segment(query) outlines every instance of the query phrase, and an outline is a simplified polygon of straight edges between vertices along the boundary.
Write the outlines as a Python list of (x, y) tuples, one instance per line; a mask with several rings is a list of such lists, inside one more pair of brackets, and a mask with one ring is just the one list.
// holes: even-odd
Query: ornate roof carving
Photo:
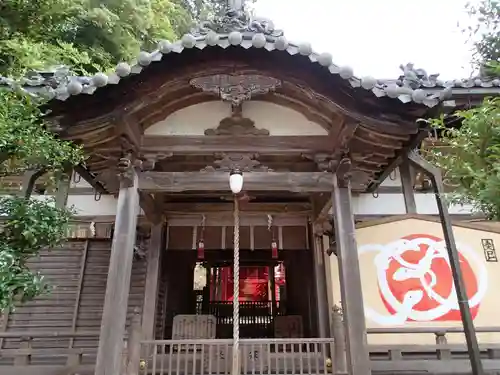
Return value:
[(262, 136), (269, 136), (270, 134), (267, 129), (261, 129), (257, 128), (252, 120), (248, 118), (243, 117), (242, 112), (241, 106), (239, 105), (237, 106), (233, 106), (233, 111), (230, 117), (227, 117), (221, 120), (219, 126), (214, 129), (206, 129), (204, 134), (208, 136), (220, 135), (241, 136), (245, 135)]
[(229, 172), (237, 169), (243, 172), (262, 171), (273, 171), (267, 167), (261, 164), (258, 160), (259, 155), (251, 153), (247, 154), (235, 153), (218, 153), (214, 155), (216, 159), (213, 164), (205, 167), (200, 171), (207, 172), (220, 171)]
[(223, 16), (219, 17), (215, 17), (211, 20), (202, 22), (191, 31), (194, 36), (208, 35), (210, 32), (218, 34), (228, 34), (235, 31), (240, 32), (262, 33), (267, 36), (275, 37), (279, 37), (284, 35), (283, 31), (275, 29), (274, 24), (271, 20), (264, 18), (252, 18), (246, 10), (242, 9), (236, 9), (232, 8), (227, 10)]
[(189, 82), (192, 86), (203, 91), (213, 93), (219, 95), (222, 100), (232, 102), (233, 105), (238, 106), (245, 100), (250, 100), (253, 96), (265, 94), (273, 91), (282, 84), (278, 79), (261, 75), (250, 74), (246, 75), (238, 75), (218, 74), (216, 75), (211, 75), (194, 78)]

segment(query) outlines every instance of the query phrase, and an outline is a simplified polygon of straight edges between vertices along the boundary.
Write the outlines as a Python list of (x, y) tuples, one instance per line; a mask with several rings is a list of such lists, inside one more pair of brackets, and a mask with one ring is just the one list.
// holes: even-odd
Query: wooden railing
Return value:
[[(333, 343), (333, 339), (306, 339), (241, 339), (240, 344), (240, 374), (264, 375), (271, 374), (327, 374), (332, 373), (332, 362), (330, 358)], [(161, 375), (231, 375), (232, 357), (232, 340), (167, 340), (143, 341), (141, 347), (141, 358), (137, 363), (138, 373), (130, 373), (127, 375), (146, 375), (150, 374)]]
[[(141, 337), (141, 318), (139, 314), (135, 314), (129, 327), (123, 351), (123, 374), (130, 375), (202, 375), (214, 375), (229, 374), (231, 368), (232, 340), (169, 340), (143, 341)], [(326, 374), (334, 371), (338, 374), (347, 373), (344, 344), (342, 315), (337, 310), (333, 315), (333, 338), (319, 339), (241, 339), (240, 344), (241, 374)], [(48, 348), (47, 343), (52, 340), (75, 343), (82, 339), (96, 340), (100, 332), (47, 332), (26, 331), (0, 333), (5, 345), (0, 350), (0, 375), (93, 375), (97, 348), (73, 347)], [(369, 336), (389, 335), (434, 335), (434, 345), (369, 345), (372, 371), (385, 373), (404, 372), (444, 374), (471, 373), (466, 344), (448, 344), (448, 336), (464, 332), (460, 327), (445, 327), (417, 328), (372, 328), (367, 331)], [(485, 373), (500, 372), (500, 344), (481, 344), (480, 349)], [(478, 327), (477, 334), (500, 333), (500, 327)]]
[[(96, 331), (86, 332), (81, 331), (73, 332), (47, 332), (26, 331), (22, 332), (0, 332), (0, 339), (4, 344), (4, 348), (0, 348), (0, 375), (93, 375), (95, 370), (95, 364), (97, 353), (97, 344), (89, 347), (75, 347), (75, 342), (79, 339), (92, 339), (96, 344), (99, 340), (100, 332)], [(132, 362), (136, 366), (139, 361), (141, 338), (141, 315), (136, 311), (132, 319), (124, 341), (123, 354), (123, 374), (137, 374), (137, 370), (131, 366)], [(60, 347), (64, 342), (70, 342), (69, 347)], [(58, 340), (57, 347), (55, 347), (53, 340)], [(8, 348), (15, 345), (15, 348)]]
[[(374, 335), (415, 335), (430, 334), (434, 336), (435, 345), (420, 344), (410, 345), (395, 344), (391, 345), (369, 345), (370, 357), (373, 371), (395, 372), (399, 371), (406, 372), (423, 372), (437, 374), (465, 374), (472, 373), (466, 344), (449, 344), (447, 335), (452, 334), (463, 333), (463, 329), (459, 327), (446, 327), (424, 328), (416, 327), (414, 328), (384, 328), (368, 329), (369, 336)], [(500, 344), (479, 344), (482, 359), (482, 363), (486, 373), (500, 373)], [(476, 333), (500, 333), (500, 327), (480, 327), (476, 329)]]
[[(0, 374), (5, 375), (72, 375), (77, 373), (82, 375), (93, 373), (96, 353), (96, 348), (57, 348), (43, 347), (43, 344), (50, 340), (73, 341), (77, 339), (98, 339), (100, 332), (47, 332), (25, 331), (23, 332), (6, 332), (0, 333), (0, 339), (3, 339), (4, 344), (8, 347), (0, 349)], [(9, 346), (17, 346), (14, 348), (9, 348)], [(12, 345), (6, 345), (9, 341)]]
[[(372, 370), (375, 372), (384, 373), (404, 372), (442, 374), (465, 374), (472, 373), (466, 344), (448, 344), (448, 336), (463, 333), (463, 327), (434, 327), (430, 328), (418, 327), (403, 327), (399, 328), (367, 328), (368, 342), (374, 336), (397, 336), (397, 344), (389, 345), (369, 345), (369, 350)], [(334, 366), (337, 373), (347, 373), (345, 350), (345, 345), (343, 321), (340, 309), (336, 307), (332, 313), (332, 331), (335, 341), (333, 356)], [(500, 373), (500, 343), (480, 344), (482, 360), (486, 373)], [(406, 345), (400, 343), (405, 341), (402, 335), (409, 335), (415, 341), (415, 335), (427, 335), (434, 335), (434, 344), (420, 344)], [(477, 327), (476, 331), (478, 335), (486, 333), (500, 333), (500, 327)]]

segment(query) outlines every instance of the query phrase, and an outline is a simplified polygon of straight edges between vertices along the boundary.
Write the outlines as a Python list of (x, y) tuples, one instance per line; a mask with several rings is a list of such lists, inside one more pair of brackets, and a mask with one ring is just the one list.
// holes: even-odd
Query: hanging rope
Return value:
[(233, 346), (232, 369), (232, 375), (240, 375), (239, 360), (239, 270), (239, 224), (240, 226), (239, 217), (239, 204), (237, 196), (235, 194), (234, 201), (234, 259), (233, 274), (234, 278), (233, 285), (234, 283), (233, 300)]

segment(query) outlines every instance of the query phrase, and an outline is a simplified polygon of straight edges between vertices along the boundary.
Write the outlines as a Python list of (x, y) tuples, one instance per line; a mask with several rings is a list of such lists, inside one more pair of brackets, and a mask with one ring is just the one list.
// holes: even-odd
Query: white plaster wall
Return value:
[[(70, 188), (91, 188), (93, 187), (76, 173), (73, 173), (72, 178), (70, 184)], [(74, 181), (79, 181), (77, 182)]]
[[(402, 193), (380, 193), (377, 198), (371, 194), (360, 194), (352, 198), (353, 212), (357, 215), (399, 215), (406, 214), (404, 198)], [(434, 193), (416, 193), (415, 197), (418, 214), (433, 215), (438, 215), (438, 210)], [(448, 207), (450, 214), (456, 215), (466, 215), (472, 213), (472, 206), (468, 205), (451, 205)]]
[(399, 169), (395, 169), (384, 181), (379, 185), (382, 187), (400, 187), (402, 186), (399, 172)]
[(72, 207), (76, 210), (77, 216), (101, 216), (116, 215), (117, 200), (111, 195), (102, 195), (99, 201), (94, 200), (94, 195), (69, 195), (68, 198), (67, 206)]
[[(231, 104), (220, 101), (213, 101), (194, 105), (181, 109), (168, 116), (167, 118), (154, 124), (145, 131), (145, 135), (150, 136), (172, 136), (176, 135), (199, 136), (203, 136), (206, 129), (217, 128), (222, 119), (231, 115)], [(257, 128), (261, 128), (269, 130), (271, 136), (310, 135), (327, 135), (327, 131), (318, 124), (309, 120), (299, 112), (286, 107), (275, 104), (262, 101), (251, 101), (243, 103), (243, 116), (253, 120)]]
[[(361, 194), (353, 197), (352, 201), (354, 214), (360, 216), (379, 215), (402, 215), (406, 213), (404, 203), (403, 195), (399, 193), (391, 194), (380, 194), (378, 198), (374, 198), (372, 194)], [(93, 194), (71, 195), (68, 198), (68, 207), (73, 207), (77, 212), (77, 216), (101, 216), (116, 215), (116, 211), (117, 199), (110, 195), (103, 195), (99, 201), (95, 201)], [(419, 214), (434, 215), (438, 214), (435, 198), (433, 194), (422, 194), (416, 193), (417, 210)], [(470, 206), (453, 205), (449, 207), (449, 212), (454, 215), (466, 215), (472, 213)], [(38, 199), (47, 199), (51, 196), (33, 196)]]

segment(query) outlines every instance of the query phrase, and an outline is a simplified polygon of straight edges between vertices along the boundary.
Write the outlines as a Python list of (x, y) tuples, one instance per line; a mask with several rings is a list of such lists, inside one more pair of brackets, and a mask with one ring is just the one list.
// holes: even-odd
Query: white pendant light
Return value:
[(239, 170), (234, 170), (230, 172), (230, 176), (229, 181), (230, 188), (233, 194), (237, 194), (241, 192), (243, 185), (243, 175), (241, 171)]

